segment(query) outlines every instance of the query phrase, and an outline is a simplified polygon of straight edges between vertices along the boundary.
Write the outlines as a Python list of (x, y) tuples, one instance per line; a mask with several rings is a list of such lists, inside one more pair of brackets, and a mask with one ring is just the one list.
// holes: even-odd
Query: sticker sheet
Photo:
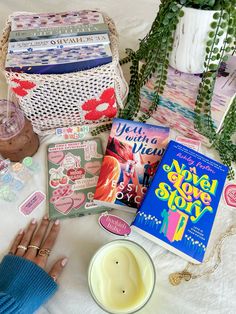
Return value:
[(55, 144), (50, 144), (47, 149), (48, 171), (48, 191), (49, 215), (51, 219), (82, 216), (86, 215), (99, 213), (108, 209), (104, 207), (96, 205), (93, 200), (93, 198), (99, 175), (101, 164), (103, 157), (102, 147), (100, 139), (94, 139), (75, 142)]

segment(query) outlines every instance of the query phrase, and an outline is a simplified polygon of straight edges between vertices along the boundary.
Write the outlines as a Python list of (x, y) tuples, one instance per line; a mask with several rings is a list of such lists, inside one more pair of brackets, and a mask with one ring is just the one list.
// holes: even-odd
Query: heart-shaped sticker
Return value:
[(228, 184), (225, 188), (224, 193), (224, 197), (227, 205), (233, 207), (235, 207), (236, 209), (236, 185), (234, 184)]
[(101, 166), (101, 162), (97, 161), (92, 161), (94, 162), (87, 162), (85, 165), (85, 170), (89, 173), (93, 175), (99, 174), (98, 173), (100, 170)]
[(67, 175), (71, 181), (75, 182), (75, 181), (80, 179), (84, 176), (85, 172), (86, 171), (82, 168), (79, 168), (75, 169), (70, 169), (67, 171)]
[(50, 152), (48, 155), (48, 160), (53, 163), (56, 164), (60, 164), (60, 163), (64, 158), (64, 153), (62, 152)]
[(66, 198), (61, 198), (54, 203), (54, 206), (56, 210), (65, 215), (69, 213), (73, 207), (74, 202), (72, 198), (68, 197), (64, 197)]
[(74, 209), (78, 209), (82, 206), (86, 199), (86, 197), (84, 193), (76, 193), (77, 194), (73, 194), (71, 197), (73, 198), (73, 207)]

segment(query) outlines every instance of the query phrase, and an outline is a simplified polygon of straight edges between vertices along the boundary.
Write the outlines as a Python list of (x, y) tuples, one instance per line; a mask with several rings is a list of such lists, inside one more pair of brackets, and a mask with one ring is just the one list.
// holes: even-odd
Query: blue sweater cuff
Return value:
[[(52, 296), (57, 291), (57, 285), (49, 275), (44, 270), (34, 263), (24, 258), (12, 255), (6, 255), (3, 259), (0, 265), (0, 313), (18, 313), (31, 314)], [(16, 310), (11, 311), (14, 307)]]

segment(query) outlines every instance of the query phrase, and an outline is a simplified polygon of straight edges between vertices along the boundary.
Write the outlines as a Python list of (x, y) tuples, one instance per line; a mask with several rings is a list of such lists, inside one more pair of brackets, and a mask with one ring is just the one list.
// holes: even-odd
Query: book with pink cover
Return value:
[[(168, 126), (178, 131), (188, 137), (194, 138), (208, 144), (208, 140), (194, 129), (194, 111), (196, 99), (198, 92), (199, 85), (201, 81), (201, 75), (197, 75), (182, 73), (170, 67), (169, 67), (166, 86), (163, 93), (160, 97), (160, 102), (156, 112), (152, 114), (152, 117), (160, 122), (164, 125)], [(225, 117), (236, 94), (236, 56), (229, 56), (228, 62), (222, 62), (216, 82), (211, 106), (213, 122), (217, 132), (220, 130)], [(155, 72), (152, 77), (141, 90), (141, 111), (146, 112), (151, 105), (156, 78)]]
[(169, 128), (152, 125), (135, 121), (131, 121), (122, 119), (113, 119), (112, 129), (108, 141), (107, 147), (103, 161), (99, 178), (94, 197), (94, 201), (98, 204), (113, 208), (122, 209), (131, 212), (136, 212), (150, 184), (157, 167), (164, 152), (169, 139)]

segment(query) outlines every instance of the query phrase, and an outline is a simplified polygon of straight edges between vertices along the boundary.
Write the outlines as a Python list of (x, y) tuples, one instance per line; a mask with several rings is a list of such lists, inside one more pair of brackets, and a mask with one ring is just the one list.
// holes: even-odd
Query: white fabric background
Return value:
[[(236, 313), (236, 270), (235, 266), (236, 254), (236, 236), (229, 238), (224, 245), (222, 252), (222, 263), (214, 274), (184, 283), (177, 287), (171, 286), (168, 281), (168, 274), (182, 269), (187, 265), (185, 261), (135, 233), (130, 238), (143, 245), (153, 258), (156, 267), (157, 277), (156, 287), (153, 295), (147, 306), (138, 313), (143, 314), (185, 314), (192, 313), (213, 314), (217, 313), (232, 314)], [(87, 270), (89, 262), (95, 251), (102, 245), (116, 238), (101, 230), (97, 222), (98, 216), (90, 216), (81, 218), (62, 221), (61, 232), (50, 259), (50, 264), (55, 261), (57, 257), (65, 255), (69, 257), (69, 262), (60, 280), (60, 288), (57, 294), (37, 312), (40, 314), (100, 314), (104, 313), (94, 302), (89, 293), (87, 281)], [(2, 28), (8, 15), (15, 11), (50, 12), (83, 9), (98, 8), (108, 13), (115, 21), (120, 37), (120, 55), (124, 56), (125, 47), (137, 48), (139, 39), (147, 33), (156, 14), (158, 7), (158, 1), (152, 0), (115, 1), (103, 0), (72, 0), (68, 1), (62, 0), (10, 0), (6, 1), (0, 0), (0, 28)], [(41, 164), (41, 171), (39, 175), (35, 175), (33, 179), (25, 188), (15, 203), (8, 203), (0, 200), (0, 259), (8, 250), (9, 244), (16, 232), (34, 217), (39, 218), (47, 211), (45, 203), (31, 215), (27, 218), (19, 213), (18, 206), (34, 191), (39, 190), (46, 193), (46, 164), (45, 153), (47, 144), (56, 141), (56, 137), (48, 137), (43, 142), (34, 158)], [(231, 224), (236, 222), (236, 213), (229, 209), (221, 200), (207, 255), (209, 254), (216, 241), (217, 237)], [(4, 79), (1, 75), (0, 82), (0, 97), (6, 98), (6, 91)], [(202, 147), (202, 152), (217, 159), (215, 152)], [(203, 265), (194, 269), (195, 273), (208, 269), (207, 265)], [(122, 217), (131, 222), (132, 217), (125, 213), (118, 213)], [(107, 136), (103, 134), (104, 148)], [(124, 67), (126, 75), (128, 66)]]

